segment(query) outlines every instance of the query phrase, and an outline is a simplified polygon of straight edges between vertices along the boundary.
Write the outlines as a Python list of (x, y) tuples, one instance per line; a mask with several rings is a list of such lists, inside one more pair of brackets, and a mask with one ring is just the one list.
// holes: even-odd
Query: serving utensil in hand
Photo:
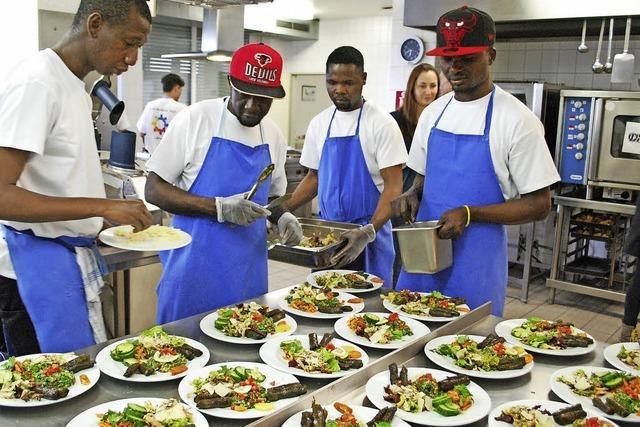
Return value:
[(271, 175), (275, 167), (273, 163), (267, 166), (263, 169), (255, 183), (250, 190), (245, 196), (245, 200), (250, 200), (255, 194), (260, 185)]
[(604, 65), (600, 62), (600, 56), (603, 37), (605, 25), (605, 19), (602, 19), (602, 20), (597, 48), (595, 61), (593, 65), (592, 66), (592, 71), (595, 73), (602, 73), (604, 69)]
[(583, 53), (585, 53), (589, 51), (589, 47), (586, 45), (585, 41), (586, 39), (587, 21), (588, 20), (584, 19), (582, 31), (582, 37), (580, 45), (577, 48), (578, 52)]

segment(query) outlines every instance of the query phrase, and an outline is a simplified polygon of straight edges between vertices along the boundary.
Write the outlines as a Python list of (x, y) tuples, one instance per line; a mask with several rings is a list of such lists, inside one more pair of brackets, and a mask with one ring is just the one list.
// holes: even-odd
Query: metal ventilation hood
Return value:
[[(640, 0), (617, 0), (613, 1), (591, 0), (475, 0), (469, 4), (490, 14), (496, 23), (497, 39), (515, 38), (567, 36), (578, 37), (581, 31), (583, 19), (590, 18), (640, 16)], [(435, 30), (438, 18), (447, 11), (460, 7), (464, 3), (459, 0), (404, 0), (404, 25), (427, 30)], [(599, 35), (599, 19), (589, 19), (588, 35)], [(625, 21), (618, 18), (614, 30), (614, 34), (623, 34)], [(633, 19), (632, 34), (640, 34), (640, 19)]]
[(268, 2), (273, 0), (164, 0), (174, 3), (203, 7), (203, 15), (201, 49), (197, 52), (188, 52), (163, 54), (161, 58), (198, 59), (209, 59), (215, 61), (230, 61), (233, 52), (244, 44), (244, 5)]

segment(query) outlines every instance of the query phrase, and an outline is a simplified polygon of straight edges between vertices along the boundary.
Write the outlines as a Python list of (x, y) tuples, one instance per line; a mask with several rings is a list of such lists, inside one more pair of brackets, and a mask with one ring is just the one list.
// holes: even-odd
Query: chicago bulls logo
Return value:
[(268, 55), (263, 53), (256, 53), (254, 57), (258, 62), (259, 67), (263, 67), (267, 65), (272, 62), (272, 58)]
[(460, 47), (465, 36), (473, 30), (477, 22), (477, 18), (475, 14), (469, 12), (455, 19), (447, 18), (442, 19), (438, 24), (438, 29), (443, 36), (445, 40), (447, 48), (455, 48)]

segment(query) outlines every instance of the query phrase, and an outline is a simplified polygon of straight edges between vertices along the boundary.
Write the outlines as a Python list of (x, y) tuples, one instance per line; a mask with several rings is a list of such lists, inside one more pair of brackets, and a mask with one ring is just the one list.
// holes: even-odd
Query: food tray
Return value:
[[(330, 259), (344, 246), (345, 242), (340, 242), (321, 248), (306, 248), (298, 246), (287, 246), (277, 243), (269, 249), (269, 259), (273, 260), (310, 268), (327, 268), (332, 266)], [(327, 221), (319, 219), (302, 218), (298, 218), (300, 224), (305, 236), (316, 235), (324, 237), (331, 231), (340, 233), (352, 229), (358, 228), (359, 224)], [(267, 237), (270, 241), (278, 238), (277, 232), (273, 232)]]

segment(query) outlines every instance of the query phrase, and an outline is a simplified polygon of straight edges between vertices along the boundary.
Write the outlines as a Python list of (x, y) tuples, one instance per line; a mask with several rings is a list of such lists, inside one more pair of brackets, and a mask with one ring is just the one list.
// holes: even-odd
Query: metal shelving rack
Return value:
[[(626, 204), (582, 199), (564, 196), (554, 196), (558, 211), (553, 255), (550, 276), (545, 285), (550, 288), (549, 301), (554, 303), (556, 289), (599, 297), (609, 300), (624, 302), (625, 292), (637, 265), (637, 259), (624, 254), (624, 244), (630, 217), (635, 213), (635, 206)], [(598, 224), (580, 220), (580, 215), (594, 211), (596, 215), (605, 215), (613, 220), (612, 224)], [(593, 256), (590, 241), (604, 242), (606, 246), (606, 258)]]

